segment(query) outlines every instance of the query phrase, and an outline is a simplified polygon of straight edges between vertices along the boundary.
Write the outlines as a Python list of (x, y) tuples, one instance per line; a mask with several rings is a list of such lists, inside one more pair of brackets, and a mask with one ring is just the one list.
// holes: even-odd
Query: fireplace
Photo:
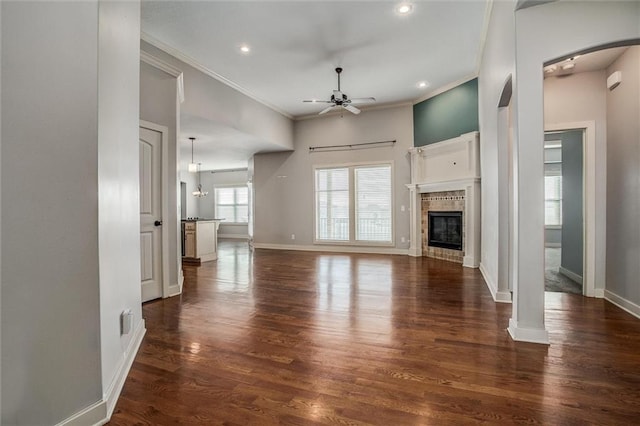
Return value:
[(455, 250), (462, 250), (462, 239), (463, 235), (462, 230), (462, 211), (428, 211), (428, 218), (429, 222), (428, 229), (428, 246), (437, 247)]

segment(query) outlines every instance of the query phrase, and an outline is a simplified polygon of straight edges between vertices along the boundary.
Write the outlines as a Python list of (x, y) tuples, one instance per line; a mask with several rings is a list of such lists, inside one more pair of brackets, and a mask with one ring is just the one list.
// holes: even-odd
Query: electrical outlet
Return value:
[(295, 240), (295, 234), (291, 234), (291, 240)]
[(405, 210), (405, 205), (401, 205), (401, 212), (404, 212)]
[(406, 241), (405, 237), (401, 237), (401, 243), (405, 243)]

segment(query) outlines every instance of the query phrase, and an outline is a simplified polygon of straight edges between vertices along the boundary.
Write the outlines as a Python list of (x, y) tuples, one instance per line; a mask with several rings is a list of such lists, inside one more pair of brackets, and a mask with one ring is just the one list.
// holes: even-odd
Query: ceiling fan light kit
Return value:
[(337, 74), (338, 84), (337, 90), (334, 90), (329, 101), (324, 101), (315, 99), (311, 100), (305, 100), (302, 102), (313, 103), (324, 103), (333, 104), (319, 112), (319, 115), (324, 114), (336, 108), (342, 108), (356, 115), (360, 113), (360, 109), (356, 108), (353, 104), (366, 104), (375, 102), (375, 98), (371, 97), (365, 98), (349, 98), (346, 94), (341, 92), (340, 76), (343, 70), (340, 66), (335, 69)]

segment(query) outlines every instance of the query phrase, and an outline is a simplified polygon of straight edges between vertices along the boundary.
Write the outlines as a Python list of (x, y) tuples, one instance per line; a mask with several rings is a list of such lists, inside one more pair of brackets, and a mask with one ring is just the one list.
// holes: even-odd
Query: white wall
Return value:
[(508, 281), (499, 282), (499, 260), (506, 261), (506, 247), (500, 247), (499, 236), (506, 231), (506, 223), (499, 220), (499, 194), (505, 195), (508, 190), (508, 183), (504, 176), (499, 179), (499, 165), (506, 168), (507, 150), (504, 129), (499, 129), (499, 122), (505, 127), (508, 123), (508, 111), (503, 111), (503, 120), (499, 119), (498, 104), (505, 84), (509, 76), (514, 73), (515, 36), (514, 21), (514, 4), (510, 2), (494, 2), (479, 75), (479, 110), (481, 165), (482, 178), (481, 183), (482, 202), (481, 207), (481, 269), (488, 284), (496, 292), (500, 291), (505, 293), (504, 298), (508, 298)]
[[(412, 105), (365, 111), (356, 116), (348, 112), (295, 122), (295, 152), (260, 154), (254, 156), (255, 215), (254, 239), (256, 244), (272, 244), (309, 246), (313, 245), (314, 189), (313, 166), (389, 160), (394, 160), (395, 232), (395, 248), (407, 249), (409, 245), (409, 193), (405, 185), (410, 183), (410, 176), (408, 150), (413, 144)], [(308, 147), (394, 140), (398, 141), (392, 148), (388, 147), (332, 152), (310, 153)], [(297, 239), (291, 240), (290, 235), (295, 234)], [(406, 243), (399, 242), (403, 236)], [(400, 211), (403, 204), (406, 211)]]
[(516, 339), (544, 341), (548, 338), (544, 326), (544, 255), (543, 184), (543, 96), (542, 67), (545, 62), (608, 43), (623, 40), (634, 39), (640, 37), (640, 2), (584, 1), (559, 1), (516, 11), (516, 81), (514, 97), (515, 131), (518, 155), (517, 218), (517, 279), (514, 289), (514, 309), (509, 330)]
[(544, 93), (544, 127), (548, 128), (559, 124), (591, 121), (595, 123), (595, 192), (595, 201), (596, 209), (595, 213), (596, 229), (595, 241), (596, 247), (595, 288), (604, 289), (605, 285), (605, 268), (598, 265), (605, 265), (606, 247), (606, 200), (607, 136), (606, 78), (605, 70), (597, 71), (580, 73), (561, 77), (551, 77), (544, 79), (543, 87)]
[(98, 2), (76, 3), (46, 2), (2, 2), (2, 93), (2, 242), (2, 424), (55, 424), (102, 398), (99, 265), (98, 260)]
[[(122, 373), (124, 361), (131, 351), (137, 350), (134, 331), (144, 326), (141, 310), (139, 186), (139, 96), (140, 90), (139, 61), (140, 3), (135, 1), (121, 2), (104, 1), (99, 3), (98, 77), (98, 206), (100, 286), (100, 329), (102, 372), (102, 392), (109, 397)], [(133, 312), (132, 333), (120, 336), (120, 314), (128, 308)]]
[(177, 133), (179, 109), (177, 98), (177, 82), (176, 78), (148, 64), (140, 62), (140, 119), (168, 127), (168, 157), (167, 162), (168, 186), (163, 189), (163, 196), (167, 197), (167, 202), (169, 206), (169, 216), (163, 219), (163, 226), (169, 235), (169, 252), (167, 256), (169, 263), (169, 285), (178, 285), (179, 273), (181, 262), (180, 242), (181, 234), (179, 225), (180, 217), (180, 188), (178, 179), (179, 149), (177, 142)]
[[(612, 91), (607, 91), (608, 148), (607, 205), (607, 296), (620, 304), (640, 315), (640, 283), (637, 279), (640, 275), (640, 223), (638, 219), (640, 215), (640, 46), (635, 46), (630, 48), (607, 69), (607, 76), (616, 71), (622, 72), (622, 83)], [(635, 310), (631, 304), (625, 302), (635, 303)]]
[[(221, 186), (246, 186), (248, 179), (248, 170), (226, 171), (205, 171), (200, 173), (203, 189), (209, 192), (209, 196), (198, 199), (200, 217), (207, 218), (216, 218), (215, 209), (215, 188)], [(223, 222), (219, 226), (218, 235), (222, 238), (228, 237), (239, 238), (244, 238), (248, 237), (248, 229), (247, 224), (227, 224)]]
[(145, 42), (141, 42), (141, 48), (145, 51), (183, 71), (184, 77), (185, 100), (181, 107), (182, 113), (204, 118), (220, 124), (224, 124), (230, 127), (257, 137), (284, 149), (293, 149), (292, 120), (278, 113), (183, 62)]

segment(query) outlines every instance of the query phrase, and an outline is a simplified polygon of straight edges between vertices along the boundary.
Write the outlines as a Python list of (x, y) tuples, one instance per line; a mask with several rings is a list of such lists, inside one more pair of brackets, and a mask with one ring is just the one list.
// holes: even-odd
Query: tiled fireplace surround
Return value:
[[(409, 254), (413, 256), (426, 256), (461, 263), (466, 267), (478, 268), (480, 260), (480, 172), (478, 132), (472, 132), (456, 138), (425, 146), (411, 149), (411, 184), (407, 185), (410, 191), (411, 233), (411, 242)], [(428, 246), (428, 211), (463, 211), (463, 251)]]

